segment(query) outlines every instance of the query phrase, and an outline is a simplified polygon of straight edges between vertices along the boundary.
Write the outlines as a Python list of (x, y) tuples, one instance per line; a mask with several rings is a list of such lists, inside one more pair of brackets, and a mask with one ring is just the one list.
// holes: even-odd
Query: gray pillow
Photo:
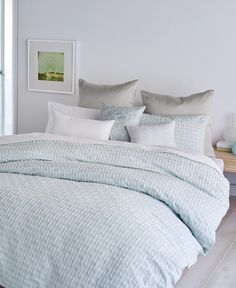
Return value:
[[(176, 97), (143, 91), (141, 91), (141, 95), (143, 102), (146, 107), (145, 113), (156, 115), (156, 114), (169, 116), (174, 115), (210, 115), (211, 109), (212, 100), (214, 92), (214, 90), (208, 90), (200, 93), (193, 94), (187, 97)], [(214, 150), (212, 146), (212, 134), (210, 124), (206, 125), (205, 138), (205, 148), (204, 146), (205, 154), (208, 156), (214, 157), (215, 155)]]
[(80, 78), (79, 83), (79, 106), (89, 108), (95, 108), (100, 109), (101, 103), (105, 103), (116, 106), (122, 106), (129, 107), (137, 105), (141, 102), (137, 98), (137, 84), (138, 80), (130, 81), (122, 84), (112, 85), (102, 85), (90, 83)]
[(156, 115), (188, 115), (186, 114), (193, 115), (209, 115), (211, 108), (212, 98), (214, 91), (212, 90), (208, 90), (203, 92), (191, 95), (187, 97), (175, 97), (167, 95), (163, 95), (149, 92), (145, 91), (141, 91), (141, 95), (143, 102), (146, 107), (145, 112), (149, 114)]
[(151, 125), (157, 125), (172, 122), (174, 119), (175, 123), (175, 138), (177, 146), (178, 147), (199, 152), (204, 154), (204, 145), (205, 131), (209, 116), (203, 115), (180, 115), (168, 117), (166, 116), (157, 115), (143, 114), (139, 124), (144, 126), (146, 125), (150, 126)]
[(138, 125), (141, 118), (145, 109), (145, 107), (144, 106), (134, 107), (118, 107), (112, 106), (102, 103), (101, 108), (100, 115), (100, 119), (103, 120), (115, 120), (115, 124), (113, 126), (110, 134), (110, 138), (111, 140), (120, 141), (124, 141), (128, 142), (130, 140), (128, 132), (126, 128), (126, 126), (136, 126)]

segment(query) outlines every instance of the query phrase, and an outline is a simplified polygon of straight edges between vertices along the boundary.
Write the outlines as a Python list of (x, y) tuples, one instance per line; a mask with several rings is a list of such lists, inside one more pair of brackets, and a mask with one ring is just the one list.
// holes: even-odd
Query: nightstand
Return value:
[(224, 172), (236, 173), (236, 156), (230, 152), (223, 152), (217, 151), (215, 148), (215, 151), (216, 157), (222, 159), (224, 162)]
[(222, 159), (224, 162), (224, 172), (225, 176), (229, 181), (231, 184), (230, 192), (231, 196), (236, 196), (236, 160), (236, 156), (230, 152), (223, 152), (217, 151), (215, 148), (215, 151), (216, 157)]

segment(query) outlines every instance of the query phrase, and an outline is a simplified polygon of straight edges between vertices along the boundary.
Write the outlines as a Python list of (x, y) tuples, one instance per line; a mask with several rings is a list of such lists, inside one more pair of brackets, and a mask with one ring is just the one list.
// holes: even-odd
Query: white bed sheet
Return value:
[(210, 157), (217, 165), (221, 170), (223, 173), (224, 169), (224, 161), (221, 159), (214, 157)]

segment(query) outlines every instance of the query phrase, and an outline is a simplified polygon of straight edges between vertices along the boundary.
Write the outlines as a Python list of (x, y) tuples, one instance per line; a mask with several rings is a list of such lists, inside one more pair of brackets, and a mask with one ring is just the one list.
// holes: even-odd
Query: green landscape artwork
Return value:
[(49, 81), (64, 82), (64, 53), (62, 52), (48, 52), (38, 51), (38, 80)]

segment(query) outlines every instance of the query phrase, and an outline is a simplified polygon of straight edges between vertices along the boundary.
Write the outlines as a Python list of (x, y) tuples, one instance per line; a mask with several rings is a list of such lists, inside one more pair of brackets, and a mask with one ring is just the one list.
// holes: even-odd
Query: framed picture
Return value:
[(28, 40), (28, 90), (30, 91), (49, 92), (56, 93), (75, 94), (75, 53), (76, 41), (59, 41), (37, 40)]

